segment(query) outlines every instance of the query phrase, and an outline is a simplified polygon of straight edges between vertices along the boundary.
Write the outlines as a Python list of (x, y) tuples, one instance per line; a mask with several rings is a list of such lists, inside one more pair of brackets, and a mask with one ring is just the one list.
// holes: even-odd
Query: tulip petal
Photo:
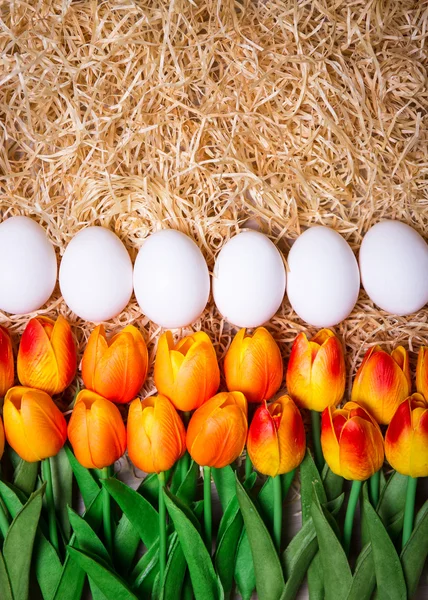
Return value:
[(305, 408), (309, 408), (312, 402), (311, 377), (313, 354), (311, 346), (307, 338), (306, 334), (302, 332), (295, 338), (287, 367), (286, 379), (286, 383), (289, 394), (298, 405)]
[(171, 398), (174, 386), (174, 372), (172, 367), (170, 354), (173, 347), (174, 347), (173, 338), (171, 331), (167, 331), (160, 336), (158, 343), (154, 368), (154, 376), (155, 384), (159, 392)]
[(280, 461), (278, 473), (280, 474), (287, 473), (298, 467), (303, 460), (306, 448), (305, 432), (302, 418), (298, 409), (292, 400), (287, 396), (283, 396), (274, 403), (280, 405), (282, 414), (280, 424), (277, 432), (279, 445)]
[(65, 390), (73, 381), (77, 367), (77, 360), (76, 349), (70, 325), (64, 317), (59, 316), (54, 326), (50, 340), (56, 361), (58, 373), (58, 387), (52, 394), (60, 393)]
[(68, 437), (73, 449), (75, 455), (80, 464), (86, 468), (97, 468), (92, 457), (89, 442), (88, 420), (87, 418), (89, 411), (86, 406), (85, 402), (81, 401), (75, 404), (67, 429)]
[(378, 426), (374, 426), (366, 420), (358, 416), (348, 420), (342, 430), (341, 437), (339, 443), (339, 451), (341, 471), (341, 475), (345, 478), (351, 480), (358, 480), (362, 481), (367, 479), (381, 468), (384, 458), (384, 450), (382, 434)]
[(9, 389), (13, 386), (14, 380), (14, 360), (11, 339), (8, 330), (0, 325), (0, 397), (4, 397)]
[(269, 476), (274, 477), (278, 474), (280, 465), (280, 450), (278, 441), (277, 432), (274, 422), (265, 402), (265, 403), (258, 408), (255, 413), (249, 429), (247, 443), (247, 450), (255, 468), (261, 473)]
[(0, 460), (2, 456), (3, 456), (5, 443), (5, 436), (3, 422), (0, 416)]
[(327, 406), (335, 406), (340, 402), (344, 395), (346, 380), (345, 362), (342, 348), (338, 339), (334, 336), (328, 338), (318, 351), (312, 366), (311, 389), (312, 389), (311, 406), (311, 410), (321, 411)]
[(184, 411), (189, 411), (199, 407), (217, 392), (220, 382), (220, 373), (216, 356), (215, 351), (211, 343), (202, 342), (193, 345), (186, 355), (174, 383), (171, 399), (177, 408)]
[(22, 398), (21, 413), (27, 441), (30, 447), (36, 450), (41, 459), (55, 456), (63, 446), (67, 437), (67, 428), (65, 419), (63, 415), (49, 396), (43, 392), (38, 390), (33, 390), (24, 394)]
[(409, 474), (410, 470), (410, 462), (411, 444), (413, 435), (411, 419), (411, 414), (410, 399), (407, 400), (400, 404), (389, 425), (385, 437), (385, 448), (386, 458), (393, 468), (403, 474)]
[(91, 390), (95, 390), (95, 376), (97, 364), (98, 364), (108, 347), (104, 326), (99, 324), (92, 332), (88, 341), (83, 355), (81, 369), (83, 381), (86, 387)]
[(428, 346), (422, 346), (419, 351), (416, 372), (416, 387), (418, 392), (422, 394), (426, 398), (428, 398)]
[(152, 457), (152, 444), (145, 431), (143, 415), (143, 409), (141, 401), (137, 398), (131, 404), (129, 409), (127, 425), (127, 437), (128, 455), (134, 465), (147, 473), (152, 473), (156, 472)]
[(114, 404), (103, 399), (95, 401), (87, 415), (88, 421), (89, 443), (90, 452), (94, 463), (99, 469), (112, 464), (124, 454), (126, 447), (126, 431), (119, 410)]
[(36, 453), (37, 447), (34, 449), (29, 445), (26, 434), (20, 409), (20, 400), (17, 408), (14, 398), (11, 396), (15, 393), (13, 387), (6, 396), (3, 409), (3, 413), (5, 432), (6, 438), (9, 444), (22, 459), (28, 462), (37, 462), (40, 460), (40, 456)]
[(428, 477), (428, 408), (423, 411), (419, 418), (419, 421), (414, 430), (410, 458), (410, 476), (415, 478), (418, 477)]
[(23, 386), (39, 389), (54, 394), (60, 387), (59, 371), (54, 351), (52, 347), (51, 342), (42, 324), (37, 318), (33, 318), (28, 323), (21, 338), (18, 354), (17, 365), (18, 378)]
[(321, 442), (323, 454), (328, 465), (331, 471), (337, 475), (341, 476), (342, 475), (340, 463), (339, 449), (339, 445), (335, 429), (333, 423), (333, 418), (332, 414), (334, 410), (333, 407), (327, 407), (323, 412), (322, 416), (321, 433)]
[(154, 410), (155, 415), (152, 430), (152, 436), (151, 440), (152, 444), (153, 464), (157, 473), (165, 471), (171, 468), (183, 455), (186, 449), (185, 440), (186, 435), (183, 423), (172, 404), (165, 396), (159, 395), (156, 400)]

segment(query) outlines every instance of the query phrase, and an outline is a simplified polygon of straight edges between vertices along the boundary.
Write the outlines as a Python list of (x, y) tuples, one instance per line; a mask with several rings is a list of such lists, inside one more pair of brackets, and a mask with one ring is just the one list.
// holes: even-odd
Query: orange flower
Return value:
[(342, 347), (338, 339), (330, 329), (322, 329), (309, 341), (304, 333), (300, 333), (296, 338), (293, 345), (286, 374), (286, 383), (289, 394), (300, 407), (321, 412), (327, 407), (337, 405), (341, 400), (344, 394), (346, 380), (345, 361)]
[(69, 386), (75, 375), (77, 363), (75, 344), (69, 323), (64, 317), (59, 316), (56, 322), (46, 317), (40, 317), (32, 318), (28, 323), (22, 336), (19, 348), (17, 363), (18, 378), (22, 385), (39, 389), (51, 395), (59, 394)]
[(407, 351), (400, 345), (390, 354), (382, 350), (378, 345), (367, 351), (362, 363), (356, 374), (352, 391), (351, 400), (358, 403), (371, 413), (379, 424), (388, 424), (391, 420), (400, 403), (404, 401), (411, 393), (411, 384)]
[(184, 337), (174, 345), (173, 337), (171, 331), (166, 331), (159, 340), (154, 370), (155, 384), (160, 394), (167, 396), (178, 410), (190, 411), (198, 407), (215, 394), (219, 386), (220, 380), (220, 374), (216, 354), (210, 339), (206, 333), (200, 332)]
[(186, 442), (188, 451), (198, 465), (219, 468), (225, 467), (236, 460), (243, 450), (247, 434), (247, 402), (245, 396), (240, 392), (223, 392), (214, 396), (195, 411), (188, 425)]
[(0, 416), (0, 460), (2, 457), (4, 452), (5, 438), (3, 422)]
[(349, 480), (358, 480), (362, 481), (367, 479), (381, 468), (384, 458), (384, 445), (381, 431), (375, 419), (363, 408), (354, 402), (347, 402), (342, 410), (328, 407), (324, 410), (322, 417), (321, 443), (324, 456), (326, 461), (333, 472)]
[(224, 364), (224, 369), (227, 387), (231, 391), (241, 391), (246, 397), (248, 402), (255, 403), (271, 398), (278, 390), (282, 382), (283, 376), (283, 363), (279, 347), (269, 332), (264, 327), (258, 327), (252, 335), (246, 334), (246, 328), (241, 329), (235, 336), (225, 357)]
[(265, 401), (256, 411), (249, 429), (247, 444), (247, 450), (255, 468), (261, 473), (273, 477), (277, 475), (290, 472), (300, 464), (304, 457), (306, 446), (304, 426), (300, 412), (288, 394), (267, 405)]
[(108, 342), (103, 325), (99, 325), (92, 332), (83, 355), (82, 364), (82, 376), (85, 386), (89, 389), (116, 403), (121, 404), (131, 401), (138, 393), (143, 385), (146, 378), (148, 366), (148, 352), (143, 336), (134, 326), (128, 325), (119, 333), (114, 335)]
[(414, 478), (428, 476), (428, 403), (421, 394), (415, 393), (400, 404), (390, 423), (386, 433), (385, 442), (385, 448), (386, 458), (393, 468), (404, 475), (408, 475)]
[(123, 455), (126, 449), (126, 430), (120, 413), (117, 407), (112, 403), (91, 390), (82, 390), (77, 397), (68, 426), (68, 437), (76, 457), (83, 467), (101, 469), (111, 465)]
[(13, 386), (14, 380), (14, 363), (12, 345), (10, 335), (6, 327), (0, 326), (0, 397), (4, 397), (7, 391)]
[(428, 346), (422, 346), (419, 351), (416, 372), (416, 385), (417, 391), (421, 394), (426, 398), (428, 398)]
[(134, 465), (147, 473), (159, 473), (170, 469), (183, 455), (186, 449), (185, 442), (186, 432), (182, 421), (171, 402), (163, 395), (147, 397), (143, 402), (138, 398), (133, 401), (130, 406), (127, 425), (128, 454)]
[(5, 435), (9, 444), (22, 459), (28, 462), (36, 462), (56, 455), (65, 443), (67, 435), (67, 428), (64, 416), (47, 393), (43, 391), (27, 387), (16, 386), (10, 389), (5, 396), (3, 412)]

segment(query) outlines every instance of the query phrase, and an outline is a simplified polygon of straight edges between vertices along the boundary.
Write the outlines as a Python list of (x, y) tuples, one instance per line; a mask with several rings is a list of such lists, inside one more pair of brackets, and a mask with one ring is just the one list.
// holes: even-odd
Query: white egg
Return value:
[(428, 302), (428, 246), (422, 237), (412, 228), (403, 222), (389, 220), (380, 222), (373, 226), (364, 237), (359, 254), (359, 260), (362, 284), (370, 299), (382, 309), (390, 313), (403, 316), (416, 312)]
[(284, 264), (281, 255), (273, 243), (262, 233), (249, 230), (239, 233), (227, 242), (218, 255), (215, 264), (213, 278), (213, 294), (216, 305), (222, 315), (231, 323), (240, 327), (257, 327), (268, 321), (276, 313), (282, 302), (284, 295), (286, 283), (286, 276)]
[(0, 255), (2, 259), (0, 263), (0, 309), (10, 313), (19, 314), (25, 314), (37, 310), (48, 301), (54, 289), (57, 276), (57, 262), (55, 252), (52, 244), (47, 237), (45, 230), (33, 220), (24, 216), (15, 216), (7, 219), (0, 224)]
[(83, 319), (94, 322), (106, 321), (118, 315), (127, 305), (132, 294), (132, 263), (126, 248), (118, 237), (111, 231), (102, 227), (94, 226), (83, 229), (77, 233), (68, 245), (65, 251), (60, 265), (59, 280), (61, 291), (65, 302), (74, 313)]
[(342, 236), (330, 228), (319, 226), (309, 228), (295, 241), (289, 253), (287, 261), (289, 270), (288, 277), (287, 293), (291, 305), (300, 318), (308, 323), (317, 327), (330, 327), (336, 325), (349, 316), (358, 298), (360, 286), (360, 276), (356, 259), (350, 247)]
[(199, 317), (205, 308), (208, 300), (210, 289), (209, 273), (206, 262), (200, 250), (194, 241), (186, 235), (176, 230), (162, 230), (148, 237), (139, 251), (134, 266), (134, 291), (139, 305), (143, 313), (158, 325), (167, 328), (179, 328), (189, 325)]

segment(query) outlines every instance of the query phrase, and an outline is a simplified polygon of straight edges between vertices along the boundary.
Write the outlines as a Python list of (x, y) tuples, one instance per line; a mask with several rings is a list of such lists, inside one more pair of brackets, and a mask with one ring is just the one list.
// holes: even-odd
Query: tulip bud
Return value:
[(362, 406), (371, 413), (378, 423), (388, 425), (400, 403), (404, 401), (411, 393), (411, 384), (408, 357), (407, 351), (402, 346), (398, 347), (390, 354), (382, 350), (378, 345), (367, 351), (362, 363), (356, 374), (352, 390), (351, 400)]
[(350, 480), (366, 480), (380, 469), (384, 460), (384, 445), (381, 431), (375, 419), (363, 408), (354, 402), (347, 402), (342, 410), (329, 407), (324, 410), (322, 417), (321, 444), (325, 459), (331, 470), (336, 474)]
[(256, 403), (272, 397), (278, 390), (281, 385), (283, 377), (283, 363), (279, 347), (269, 332), (264, 327), (258, 327), (252, 335), (246, 334), (246, 328), (241, 329), (235, 336), (226, 354), (224, 362), (224, 369), (227, 387), (231, 391), (241, 391), (250, 403)]
[(65, 418), (48, 394), (43, 391), (26, 387), (17, 386), (10, 389), (6, 395), (3, 410), (4, 425), (6, 438), (9, 444), (22, 459), (28, 462), (36, 462), (56, 455), (64, 445), (67, 435), (67, 428)]
[(14, 380), (14, 363), (12, 345), (10, 335), (6, 327), (0, 326), (0, 397), (4, 397), (7, 391), (13, 386)]
[(304, 426), (300, 412), (292, 400), (287, 394), (269, 404), (264, 403), (256, 410), (249, 429), (247, 444), (247, 450), (255, 468), (261, 473), (272, 477), (292, 471), (300, 464), (304, 457), (306, 446)]
[(143, 402), (138, 398), (133, 401), (130, 406), (127, 425), (128, 454), (133, 464), (146, 473), (158, 473), (169, 470), (183, 455), (186, 449), (185, 442), (186, 432), (182, 421), (171, 402), (163, 395), (147, 397)]
[(171, 331), (167, 331), (159, 338), (154, 370), (154, 376), (155, 384), (160, 394), (167, 396), (178, 410), (190, 411), (198, 407), (215, 394), (219, 386), (220, 380), (220, 373), (215, 350), (210, 339), (206, 333), (198, 332), (183, 338), (174, 345), (173, 337)]
[(236, 460), (243, 450), (247, 434), (247, 402), (245, 396), (240, 392), (226, 392), (215, 395), (194, 412), (188, 426), (186, 443), (188, 451), (194, 460), (201, 466), (223, 468)]
[(71, 384), (75, 375), (77, 363), (76, 349), (70, 325), (64, 317), (59, 316), (56, 322), (49, 318), (41, 317), (32, 318), (28, 323), (22, 336), (18, 352), (17, 367), (19, 381), (24, 386), (40, 389), (51, 395), (60, 394)]
[(415, 478), (428, 476), (428, 403), (421, 394), (415, 393), (400, 404), (390, 423), (385, 436), (385, 451), (387, 460), (393, 468), (402, 474)]
[(5, 440), (5, 436), (3, 422), (0, 416), (0, 460), (2, 457), (4, 452)]
[(416, 372), (416, 385), (417, 391), (421, 394), (426, 398), (428, 398), (428, 346), (422, 346), (419, 351)]
[(123, 455), (126, 449), (126, 430), (120, 413), (117, 406), (96, 393), (89, 390), (82, 390), (77, 397), (68, 426), (68, 437), (76, 457), (80, 464), (84, 467), (102, 469), (111, 465)]
[(86, 387), (107, 399), (119, 404), (127, 403), (133, 399), (139, 392), (146, 378), (148, 366), (148, 354), (146, 345), (143, 337), (136, 327), (129, 325), (107, 341), (104, 327), (100, 325), (95, 328), (91, 334), (82, 358), (82, 377)]
[(346, 379), (345, 362), (342, 346), (335, 334), (330, 329), (322, 329), (309, 341), (304, 333), (300, 333), (296, 338), (293, 345), (286, 374), (286, 381), (289, 394), (300, 407), (320, 412), (329, 406), (335, 406), (340, 402), (344, 394)]

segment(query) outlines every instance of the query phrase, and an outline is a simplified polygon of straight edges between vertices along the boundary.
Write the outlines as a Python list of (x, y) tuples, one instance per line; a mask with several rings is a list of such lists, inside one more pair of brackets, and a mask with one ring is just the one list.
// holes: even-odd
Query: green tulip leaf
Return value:
[(185, 477), (178, 488), (176, 496), (185, 503), (189, 505), (193, 502), (196, 494), (196, 490), (199, 473), (199, 466), (192, 460), (189, 467)]
[(418, 513), (415, 523), (415, 527), (409, 540), (403, 549), (400, 557), (408, 592), (408, 597), (411, 599), (416, 592), (421, 574), (428, 555), (428, 501), (426, 501)]
[(74, 533), (76, 537), (77, 545), (79, 549), (100, 559), (111, 566), (111, 558), (104, 545), (100, 539), (88, 523), (73, 510), (69, 507), (68, 509), (70, 522)]
[(257, 510), (255, 506), (242, 485), (236, 477), (236, 488), (237, 496), (243, 517), (252, 554), (255, 574), (257, 592), (259, 600), (279, 600), (284, 591), (285, 585), (283, 574), (280, 562), (270, 534)]
[(302, 582), (311, 563), (318, 551), (318, 543), (312, 518), (309, 518), (303, 525), (299, 532), (295, 536), (287, 547), (282, 556), (282, 560), (286, 581), (285, 590), (281, 600), (294, 600)]
[(352, 584), (347, 595), (346, 600), (359, 600), (367, 598), (371, 598), (376, 585), (376, 579), (374, 567), (372, 548), (370, 541), (369, 543), (365, 545), (358, 558), (356, 564)]
[(7, 573), (6, 566), (3, 557), (2, 553), (0, 551), (0, 587), (2, 594), (2, 600), (14, 600), (13, 598), (12, 589), (10, 583), (9, 577)]
[(186, 475), (188, 471), (188, 466), (185, 473), (183, 471), (185, 464), (189, 465), (190, 461), (189, 453), (186, 451), (179, 461), (175, 464), (171, 480), (170, 486), (170, 490), (172, 494), (176, 494)]
[(400, 561), (394, 546), (384, 526), (380, 517), (376, 512), (369, 501), (368, 495), (367, 482), (363, 487), (363, 498), (364, 512), (371, 543), (375, 574), (376, 574), (377, 591), (379, 600), (402, 600), (407, 598), (406, 586), (403, 572)]
[[(158, 505), (158, 492), (159, 486), (157, 473), (151, 473), (145, 477), (139, 486), (136, 491), (140, 494), (147, 500), (157, 509)], [(165, 480), (168, 481), (168, 474), (169, 473), (165, 472)]]
[(174, 533), (172, 542), (170, 548), (165, 574), (164, 581), (160, 593), (160, 600), (176, 600), (177, 597), (180, 597), (180, 593), (183, 585), (186, 573), (186, 560), (177, 535), (178, 534)]
[[(257, 506), (266, 526), (272, 535), (273, 529), (274, 497), (273, 488), (273, 481), (272, 477), (268, 477), (263, 486), (257, 498)], [(294, 477), (295, 471), (290, 471), (292, 472), (282, 475), (280, 475), (282, 487), (282, 498), (284, 502)]]
[(100, 487), (89, 470), (82, 466), (75, 457), (71, 449), (68, 445), (64, 445), (64, 450), (67, 456), (77, 482), (78, 487), (83, 499), (86, 509), (92, 504), (93, 500), (97, 497)]
[(100, 563), (88, 554), (69, 546), (68, 551), (72, 559), (81, 569), (85, 571), (102, 593), (108, 598), (113, 598), (116, 600), (139, 600), (118, 576), (110, 570), (104, 565)]
[(389, 478), (381, 493), (377, 509), (379, 515), (391, 538), (394, 540), (400, 535), (403, 525), (404, 515), (404, 510), (407, 488), (407, 477), (397, 472), (393, 472)]
[(325, 463), (322, 473), (322, 481), (326, 494), (328, 500), (332, 500), (338, 497), (342, 493), (343, 489), (344, 481), (343, 477), (335, 474), (329, 467), (327, 463)]
[(166, 507), (175, 527), (189, 570), (196, 600), (219, 600), (224, 597), (222, 588), (218, 578), (214, 570), (210, 556), (198, 531), (194, 524), (188, 517), (175, 497), (166, 489), (164, 492)]
[(56, 509), (57, 518), (64, 541), (68, 543), (71, 534), (71, 530), (68, 513), (68, 506), (72, 504), (73, 472), (65, 450), (63, 447), (57, 455), (49, 459), (52, 476), (54, 501)]
[(217, 490), (223, 512), (225, 511), (231, 500), (236, 494), (235, 473), (231, 466), (229, 465), (220, 469), (214, 468), (211, 470), (213, 479)]
[(243, 600), (250, 600), (254, 589), (255, 589), (256, 583), (253, 559), (251, 549), (246, 530), (247, 529), (243, 528), (237, 547), (234, 576), (240, 594)]
[(30, 463), (20, 459), (20, 461), (14, 472), (13, 481), (14, 485), (28, 496), (34, 491), (36, 484), (39, 468), (40, 463), (38, 462)]
[(13, 520), (8, 530), (3, 548), (3, 555), (6, 568), (10, 581), (14, 600), (27, 600), (29, 591), (29, 579), (33, 547), (41, 511), (42, 507), (42, 497), (46, 486), (43, 486), (31, 495), (28, 501), (17, 514)]
[(104, 594), (98, 587), (90, 577), (88, 579), (89, 581), (89, 585), (91, 593), (91, 600), (109, 600), (109, 597), (104, 595)]

